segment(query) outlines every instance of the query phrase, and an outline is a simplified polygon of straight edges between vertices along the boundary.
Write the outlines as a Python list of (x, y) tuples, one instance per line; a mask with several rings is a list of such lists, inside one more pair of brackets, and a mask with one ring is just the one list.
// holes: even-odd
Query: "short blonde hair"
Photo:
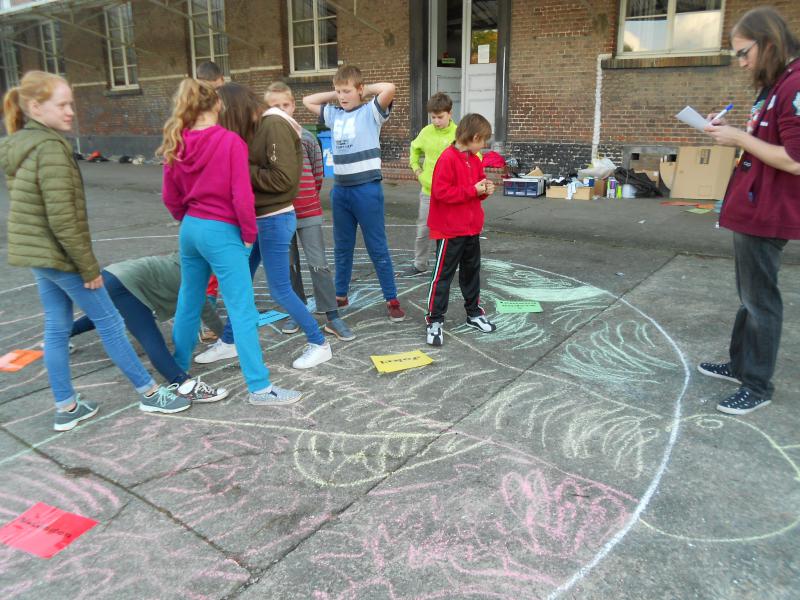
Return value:
[(274, 94), (285, 94), (289, 96), (294, 101), (294, 96), (291, 88), (285, 82), (281, 81), (275, 81), (269, 85), (264, 95), (264, 100), (269, 101), (270, 96)]
[(341, 65), (337, 70), (333, 78), (333, 85), (352, 83), (354, 87), (359, 87), (363, 85), (364, 79), (360, 69), (354, 65)]

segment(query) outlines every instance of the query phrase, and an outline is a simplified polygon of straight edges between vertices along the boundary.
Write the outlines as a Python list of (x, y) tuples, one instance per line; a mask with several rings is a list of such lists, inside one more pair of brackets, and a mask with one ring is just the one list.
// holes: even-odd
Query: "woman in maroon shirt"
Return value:
[(783, 249), (789, 239), (800, 239), (800, 58), (800, 44), (778, 12), (768, 6), (748, 11), (732, 29), (731, 44), (740, 65), (751, 73), (754, 86), (759, 93), (746, 130), (737, 129), (723, 122), (712, 121), (705, 129), (717, 144), (740, 147), (743, 151), (726, 192), (720, 220), (721, 225), (733, 231), (737, 290), (741, 304), (736, 316), (729, 348), (730, 360), (726, 363), (702, 363), (697, 367), (701, 373), (741, 384), (739, 389), (717, 405), (717, 409), (727, 414), (745, 414), (770, 403), (774, 388), (772, 381), (782, 329), (783, 307), (778, 284), (778, 273)]

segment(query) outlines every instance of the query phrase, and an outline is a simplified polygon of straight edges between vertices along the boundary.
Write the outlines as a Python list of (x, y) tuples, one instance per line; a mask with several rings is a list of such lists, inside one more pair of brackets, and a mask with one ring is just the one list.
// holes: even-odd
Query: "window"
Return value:
[(104, 9), (110, 79), (112, 88), (134, 88), (138, 86), (136, 53), (134, 47), (133, 23), (131, 2), (114, 6)]
[(15, 86), (19, 85), (19, 73), (18, 48), (14, 45), (10, 39), (13, 33), (7, 30), (0, 30), (0, 61), (0, 89), (5, 92)]
[(655, 54), (659, 55), (700, 53), (720, 50), (723, 13), (723, 0), (621, 0), (621, 15), (620, 38), (618, 42), (619, 54)]
[(327, 0), (288, 0), (288, 9), (290, 28), (290, 64), (292, 73), (330, 71), (338, 68), (337, 31), (336, 10)]
[(63, 75), (65, 71), (63, 56), (63, 43), (60, 24), (54, 21), (49, 21), (39, 24), (39, 30), (42, 55), (42, 70), (56, 74)]
[(218, 65), (225, 75), (229, 75), (229, 61), (228, 40), (225, 30), (224, 0), (189, 0), (188, 5), (189, 9), (192, 61), (193, 74), (197, 65), (206, 61), (212, 61)]

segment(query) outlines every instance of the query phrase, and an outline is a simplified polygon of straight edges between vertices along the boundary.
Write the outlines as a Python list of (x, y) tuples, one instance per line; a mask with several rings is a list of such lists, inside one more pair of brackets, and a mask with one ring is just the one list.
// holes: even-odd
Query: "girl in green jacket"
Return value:
[(77, 304), (95, 324), (108, 355), (123, 372), (142, 396), (139, 409), (148, 412), (174, 413), (190, 408), (191, 400), (173, 388), (159, 387), (142, 364), (126, 336), (124, 323), (104, 287), (98, 262), (92, 251), (82, 178), (74, 159), (71, 146), (63, 135), (71, 131), (74, 114), (72, 91), (66, 80), (58, 76), (40, 71), (31, 71), (24, 76), (20, 85), (7, 92), (4, 99), (5, 124), (9, 135), (0, 142), (0, 163), (6, 174), (10, 198), (8, 225), (8, 260), (11, 265), (31, 268), (36, 281), (45, 316), (45, 363), (56, 406), (54, 425), (55, 431), (66, 431), (98, 413), (98, 404), (82, 400), (72, 386), (69, 364), (68, 340), (72, 329), (73, 304)]

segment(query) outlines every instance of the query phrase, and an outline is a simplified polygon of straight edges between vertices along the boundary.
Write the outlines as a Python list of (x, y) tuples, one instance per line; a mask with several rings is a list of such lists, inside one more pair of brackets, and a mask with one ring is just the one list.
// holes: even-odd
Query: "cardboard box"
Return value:
[(690, 147), (679, 147), (673, 185), (670, 189), (670, 197), (697, 200), (719, 200), (723, 198), (735, 163), (736, 148), (719, 146)]
[[(547, 191), (546, 197), (553, 199), (567, 199), (567, 186), (551, 186)], [(585, 187), (578, 187), (572, 198), (574, 200), (591, 200), (594, 192), (593, 188)]]

